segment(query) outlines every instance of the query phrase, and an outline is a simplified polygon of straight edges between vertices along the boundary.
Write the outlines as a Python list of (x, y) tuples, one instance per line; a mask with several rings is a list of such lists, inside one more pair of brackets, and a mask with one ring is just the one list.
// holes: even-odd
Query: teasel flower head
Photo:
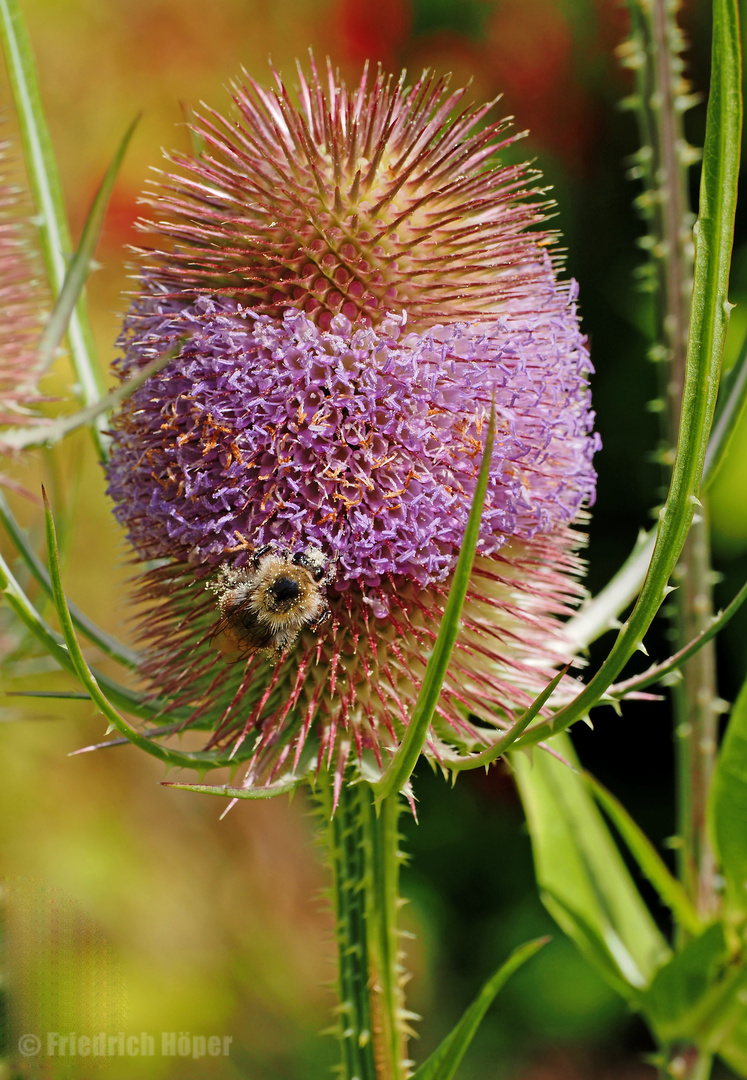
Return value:
[[(265, 784), (287, 774), (330, 768), (339, 783), (348, 764), (385, 764), (408, 722), (448, 594), (481, 464), (491, 405), (495, 401), (495, 443), (475, 565), (458, 641), (426, 748), (437, 759), (455, 747), (462, 753), (488, 745), (570, 657), (560, 622), (580, 597), (577, 520), (595, 493), (588, 351), (578, 323), (575, 283), (559, 281), (554, 235), (541, 229), (548, 207), (536, 173), (496, 158), (513, 140), (504, 123), (483, 124), (491, 106), (475, 108), (428, 72), (412, 86), (379, 73), (350, 90), (329, 70), (324, 82), (312, 64), (310, 78), (300, 73), (298, 106), (278, 76), (271, 91), (248, 78), (234, 87), (234, 119), (207, 110), (194, 123), (200, 154), (174, 157), (150, 202), (155, 246), (140, 252), (139, 288), (125, 321), (117, 370), (123, 380), (169, 349), (176, 357), (132, 395), (115, 421), (108, 486), (139, 562), (151, 562), (141, 581), (145, 673), (155, 692), (190, 710), (186, 725), (210, 729), (209, 747), (233, 747), (237, 759), (249, 761), (245, 784)], [(288, 627), (287, 611), (298, 617), (282, 641), (270, 626)]]
[[(37, 251), (34, 246), (31, 224), (26, 213), (22, 191), (11, 179), (13, 162), (9, 144), (4, 142), (0, 147), (0, 308), (2, 312), (0, 323), (0, 429), (5, 425), (16, 426), (40, 421), (32, 406), (41, 400), (37, 385), (39, 373), (36, 352), (41, 335), (44, 314), (47, 309), (46, 294), (40, 279)], [(2, 434), (0, 430), (0, 453), (3, 449)]]

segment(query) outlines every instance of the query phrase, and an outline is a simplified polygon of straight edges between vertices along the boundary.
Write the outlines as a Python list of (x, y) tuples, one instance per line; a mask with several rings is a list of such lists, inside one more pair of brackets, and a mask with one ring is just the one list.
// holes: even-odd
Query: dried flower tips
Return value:
[(255, 551), (247, 567), (221, 567), (213, 588), (217, 591), (221, 618), (213, 634), (223, 655), (228, 660), (246, 659), (257, 652), (279, 657), (292, 646), (304, 628), (314, 631), (330, 616), (325, 589), (336, 575), (336, 560), (330, 560), (317, 548), (309, 545), (305, 551), (292, 554), (287, 550), (268, 543)]

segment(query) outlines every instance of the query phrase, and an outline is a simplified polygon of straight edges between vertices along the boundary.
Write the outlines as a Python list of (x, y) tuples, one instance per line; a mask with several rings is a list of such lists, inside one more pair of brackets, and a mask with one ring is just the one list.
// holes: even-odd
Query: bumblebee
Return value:
[(267, 544), (253, 551), (248, 567), (222, 567), (213, 586), (217, 594), (221, 617), (212, 635), (226, 660), (245, 659), (258, 652), (279, 659), (293, 644), (305, 627), (315, 632), (329, 616), (330, 612), (326, 597), (326, 589), (336, 576), (336, 559), (329, 559), (317, 548), (310, 546), (304, 551), (292, 553), (273, 544)]

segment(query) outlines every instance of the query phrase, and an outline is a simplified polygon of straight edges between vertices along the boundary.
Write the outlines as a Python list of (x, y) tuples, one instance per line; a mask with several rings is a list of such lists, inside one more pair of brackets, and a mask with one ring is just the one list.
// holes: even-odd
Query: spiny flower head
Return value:
[(463, 108), (464, 89), (447, 96), (445, 82), (425, 75), (413, 88), (380, 73), (368, 89), (366, 72), (353, 94), (329, 74), (326, 92), (315, 75), (309, 83), (299, 71), (301, 109), (294, 107), (280, 78), (273, 93), (248, 79), (233, 92), (239, 118), (232, 123), (209, 110), (197, 129), (205, 148), (199, 160), (176, 155), (171, 159), (184, 173), (168, 177), (154, 204), (169, 219), (150, 224), (174, 245), (153, 251), (155, 280), (182, 300), (186, 294), (231, 297), (258, 313), (281, 319), (290, 306), (326, 331), (337, 314), (354, 324), (377, 326), (392, 312), (406, 311), (410, 322), (418, 328), (505, 311), (510, 304), (518, 311), (535, 311), (536, 291), (547, 291), (547, 270), (538, 254), (551, 238), (526, 228), (542, 220), (543, 209), (530, 186), (538, 177), (521, 166), (486, 169), (489, 159), (513, 140), (505, 137), (506, 120), (477, 130), (491, 107)]
[(1, 144), (0, 149), (0, 305), (2, 312), (0, 323), (0, 425), (17, 425), (37, 420), (28, 407), (41, 399), (36, 384), (38, 373), (36, 351), (41, 333), (44, 308), (43, 290), (39, 280), (36, 253), (32, 244), (30, 223), (24, 218), (22, 200), (18, 189), (9, 178), (8, 144)]
[[(108, 483), (139, 559), (159, 561), (144, 577), (141, 595), (150, 602), (144, 668), (156, 691), (192, 708), (192, 725), (212, 727), (211, 745), (229, 745), (250, 759), (249, 782), (266, 782), (285, 768), (334, 766), (339, 781), (351, 755), (383, 758), (405, 728), (439, 622), (473, 497), (492, 401), (496, 411), (496, 435), (475, 570), (458, 643), (428, 746), (437, 757), (454, 741), (467, 750), (483, 745), (533, 698), (566, 655), (558, 619), (579, 596), (577, 536), (570, 527), (594, 492), (592, 417), (587, 380), (590, 364), (575, 308), (575, 285), (558, 282), (548, 234), (534, 229), (545, 208), (526, 168), (491, 161), (507, 141), (504, 123), (480, 127), (488, 108), (473, 109), (427, 74), (411, 88), (378, 74), (369, 89), (366, 72), (353, 93), (330, 74), (325, 88), (313, 68), (310, 80), (300, 74), (300, 107), (294, 107), (280, 79), (272, 93), (248, 79), (235, 89), (236, 120), (228, 121), (211, 112), (196, 125), (204, 149), (198, 158), (180, 157), (153, 199), (159, 220), (145, 224), (169, 242), (142, 254), (141, 286), (125, 322), (118, 372), (123, 379), (169, 349), (176, 357), (134, 393), (116, 420)], [(259, 553), (269, 547), (284, 566), (310, 551), (335, 569), (318, 601), (330, 618), (299, 623), (288, 652), (257, 646), (230, 666), (216, 659), (216, 588), (222, 609), (241, 580), (256, 607), (252, 582), (267, 574)]]

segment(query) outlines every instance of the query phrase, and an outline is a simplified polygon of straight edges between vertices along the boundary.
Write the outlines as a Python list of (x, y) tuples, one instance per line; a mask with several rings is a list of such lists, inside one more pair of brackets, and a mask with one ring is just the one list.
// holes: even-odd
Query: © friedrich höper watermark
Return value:
[(92, 1035), (80, 1035), (74, 1032), (69, 1033), (47, 1032), (43, 1036), (33, 1033), (23, 1034), (18, 1041), (18, 1049), (23, 1057), (45, 1056), (50, 1057), (142, 1057), (162, 1056), (192, 1058), (228, 1056), (233, 1038), (229, 1035), (200, 1035), (187, 1032), (172, 1032), (128, 1034), (123, 1033), (109, 1034), (102, 1032)]

